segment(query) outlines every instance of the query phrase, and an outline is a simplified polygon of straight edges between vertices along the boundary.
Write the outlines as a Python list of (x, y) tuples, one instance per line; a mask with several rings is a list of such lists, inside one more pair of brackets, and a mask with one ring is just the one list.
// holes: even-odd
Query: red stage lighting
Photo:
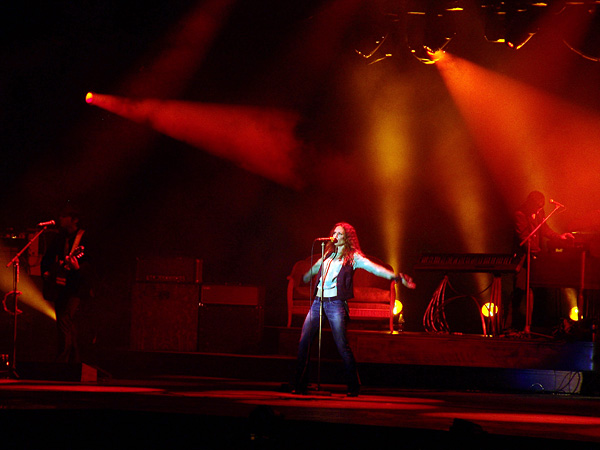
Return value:
[(294, 133), (299, 116), (294, 112), (235, 105), (204, 104), (188, 102), (151, 99), (137, 100), (101, 94), (89, 93), (86, 97), (87, 102), (126, 118), (139, 123), (147, 124), (157, 131), (220, 157), (230, 160), (242, 168), (289, 187), (300, 188), (302, 184), (296, 173), (296, 162), (301, 146)]

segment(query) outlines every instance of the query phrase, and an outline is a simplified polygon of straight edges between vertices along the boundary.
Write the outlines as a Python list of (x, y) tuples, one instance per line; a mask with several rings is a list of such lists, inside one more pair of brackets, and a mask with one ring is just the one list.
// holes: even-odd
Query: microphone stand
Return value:
[(319, 319), (318, 341), (317, 368), (317, 387), (316, 391), (310, 393), (317, 395), (331, 395), (331, 393), (321, 390), (321, 360), (322, 338), (322, 332), (323, 314), (324, 308), (323, 304), (324, 294), (324, 283), (325, 275), (324, 271), (325, 263), (324, 257), (325, 249), (325, 241), (321, 241), (321, 266), (320, 271), (321, 275), (322, 287), (320, 296)]
[(13, 266), (13, 290), (9, 293), (13, 295), (14, 303), (14, 308), (13, 313), (14, 317), (13, 328), (13, 346), (11, 358), (9, 364), (9, 375), (19, 379), (16, 369), (17, 329), (17, 319), (18, 315), (21, 311), (18, 310), (18, 296), (21, 292), (18, 292), (18, 286), (20, 271), (20, 264), (19, 260), (21, 256), (42, 233), (46, 230), (47, 226), (44, 226), (41, 230), (36, 233), (30, 240), (14, 257), (6, 266), (7, 267)]
[(526, 283), (526, 316), (525, 333), (529, 335), (531, 332), (531, 327), (533, 307), (533, 298), (530, 287), (531, 267), (531, 239), (533, 236), (561, 206), (555, 205), (554, 210), (543, 219), (530, 233), (527, 237), (523, 239), (519, 245), (521, 247), (525, 244), (527, 244), (527, 250)]
[(322, 331), (323, 313), (324, 307), (323, 303), (324, 295), (324, 286), (325, 274), (323, 270), (325, 261), (324, 258), (325, 241), (321, 241), (321, 292), (319, 314), (319, 323), (318, 342), (317, 375), (317, 391), (321, 392), (321, 360), (322, 338)]

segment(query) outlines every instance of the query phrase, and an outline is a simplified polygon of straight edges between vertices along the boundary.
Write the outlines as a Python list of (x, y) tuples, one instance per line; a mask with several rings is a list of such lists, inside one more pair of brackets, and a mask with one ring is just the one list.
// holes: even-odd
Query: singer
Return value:
[(41, 261), (41, 269), (43, 281), (43, 296), (55, 306), (58, 343), (57, 362), (68, 363), (76, 363), (80, 362), (75, 320), (81, 302), (91, 298), (91, 272), (89, 254), (89, 243), (88, 236), (80, 226), (80, 215), (73, 207), (68, 206), (60, 212), (58, 222), (61, 230), (50, 243)]
[(327, 317), (337, 349), (343, 361), (348, 396), (355, 397), (359, 395), (360, 383), (354, 356), (347, 339), (346, 328), (348, 317), (347, 300), (353, 297), (353, 275), (355, 270), (361, 268), (377, 276), (391, 280), (402, 281), (403, 285), (410, 288), (416, 287), (411, 278), (403, 274), (396, 274), (366, 258), (361, 250), (355, 229), (349, 223), (337, 223), (330, 234), (332, 239), (326, 245), (323, 262), (320, 258), (303, 277), (305, 283), (309, 282), (311, 278), (317, 275), (317, 281), (314, 294), (314, 300), (303, 324), (299, 345), (294, 394), (303, 394), (307, 393), (310, 346), (318, 334), (321, 300), (323, 301), (323, 314)]

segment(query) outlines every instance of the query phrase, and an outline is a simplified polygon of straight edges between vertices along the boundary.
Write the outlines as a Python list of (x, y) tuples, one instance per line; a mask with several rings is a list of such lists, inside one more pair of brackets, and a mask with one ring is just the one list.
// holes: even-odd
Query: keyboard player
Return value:
[[(538, 191), (531, 191), (524, 202), (517, 210), (514, 215), (515, 237), (515, 252), (523, 254), (527, 252), (527, 243), (520, 245), (538, 225), (543, 224), (529, 240), (530, 249), (532, 258), (539, 258), (544, 254), (548, 240), (565, 240), (575, 238), (571, 233), (558, 233), (551, 228), (547, 222), (543, 223), (546, 216), (544, 211), (545, 201), (545, 195)], [(515, 285), (506, 323), (506, 327), (518, 330), (524, 329), (526, 318), (526, 269), (516, 275)], [(547, 288), (535, 288), (533, 292), (533, 304), (532, 325), (538, 326), (547, 329), (557, 325), (559, 317), (555, 317), (556, 305), (553, 305)]]

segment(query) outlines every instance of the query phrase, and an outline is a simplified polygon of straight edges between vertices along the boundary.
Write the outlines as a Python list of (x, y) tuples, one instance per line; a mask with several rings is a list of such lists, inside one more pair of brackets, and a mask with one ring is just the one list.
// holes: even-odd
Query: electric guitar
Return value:
[(60, 295), (66, 284), (67, 273), (73, 269), (72, 262), (73, 260), (77, 260), (84, 255), (84, 246), (78, 246), (71, 251), (64, 259), (56, 262), (50, 270), (43, 275), (43, 296), (46, 300), (54, 302)]

